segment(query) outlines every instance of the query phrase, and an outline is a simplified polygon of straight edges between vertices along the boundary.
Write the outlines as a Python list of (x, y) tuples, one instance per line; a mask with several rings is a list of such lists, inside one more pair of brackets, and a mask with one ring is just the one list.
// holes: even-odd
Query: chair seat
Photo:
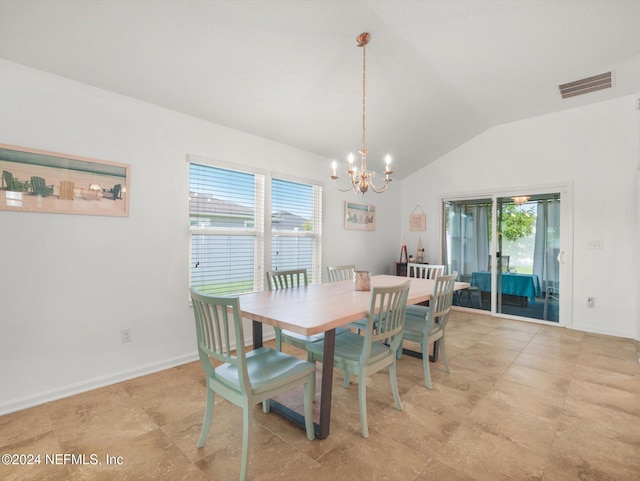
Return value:
[[(246, 353), (247, 369), (249, 375), (252, 391), (257, 394), (266, 390), (272, 390), (280, 385), (287, 385), (293, 379), (306, 377), (311, 371), (315, 371), (314, 364), (277, 351), (267, 347), (263, 347)], [(215, 369), (218, 379), (233, 388), (239, 389), (239, 379), (237, 366), (226, 363)]]
[(429, 309), (427, 306), (415, 305), (408, 305), (406, 309), (406, 315), (409, 316), (422, 317), (424, 320)]
[(359, 331), (366, 329), (367, 325), (367, 318), (352, 322), (346, 325), (348, 326), (348, 327), (357, 329), (359, 333)]
[[(303, 350), (305, 350), (308, 344), (313, 343), (324, 340), (324, 333), (320, 333), (310, 336), (305, 335), (286, 330), (282, 330), (281, 334), (286, 343)], [(336, 328), (336, 336), (344, 332), (349, 332), (349, 328)]]
[[(424, 330), (426, 326), (426, 320), (417, 318), (405, 317), (405, 328), (403, 334), (403, 339), (412, 340), (416, 342), (420, 342), (424, 335)], [(443, 330), (441, 326), (437, 325), (432, 327), (429, 333), (429, 339), (434, 340), (441, 337)]]
[(321, 333), (310, 336), (305, 335), (296, 333), (292, 331), (282, 330), (281, 332), (282, 336), (286, 337), (290, 344), (292, 344), (296, 341), (307, 344), (306, 343), (319, 341), (324, 338), (324, 333)]
[[(345, 332), (336, 337), (334, 356), (336, 358), (352, 361), (359, 361), (365, 339), (364, 336), (351, 332)], [(389, 353), (389, 347), (380, 342), (373, 342), (371, 348), (371, 354), (370, 359), (374, 360)], [(324, 350), (324, 340), (319, 342), (307, 345), (307, 350), (317, 356), (322, 357)]]

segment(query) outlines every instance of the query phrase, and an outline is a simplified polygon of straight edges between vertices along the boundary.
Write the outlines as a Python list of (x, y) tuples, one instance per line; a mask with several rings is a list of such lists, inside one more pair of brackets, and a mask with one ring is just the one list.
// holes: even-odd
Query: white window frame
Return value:
[[(308, 184), (313, 187), (314, 204), (313, 215), (313, 230), (296, 232), (278, 231), (275, 235), (280, 236), (303, 237), (310, 237), (314, 239), (312, 246), (312, 257), (313, 267), (309, 279), (311, 283), (320, 283), (322, 278), (322, 184), (309, 180), (257, 169), (249, 168), (242, 165), (191, 155), (187, 155), (187, 171), (188, 183), (190, 187), (190, 164), (194, 164), (245, 173), (254, 175), (256, 180), (256, 201), (255, 224), (253, 228), (236, 228), (232, 229), (212, 228), (201, 228), (189, 225), (189, 284), (191, 284), (191, 269), (193, 256), (191, 249), (193, 235), (245, 236), (250, 235), (255, 236), (254, 277), (254, 290), (260, 291), (265, 289), (265, 273), (271, 269), (271, 249), (273, 233), (271, 219), (271, 191), (272, 179)], [(262, 190), (262, 202), (257, 201)]]

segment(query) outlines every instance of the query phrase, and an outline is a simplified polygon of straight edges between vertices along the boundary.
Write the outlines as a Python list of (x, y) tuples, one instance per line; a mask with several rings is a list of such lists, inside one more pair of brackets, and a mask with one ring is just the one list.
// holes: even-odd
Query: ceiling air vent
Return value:
[(559, 85), (560, 92), (563, 99), (596, 91), (612, 87), (612, 73), (610, 72), (605, 73), (575, 81)]

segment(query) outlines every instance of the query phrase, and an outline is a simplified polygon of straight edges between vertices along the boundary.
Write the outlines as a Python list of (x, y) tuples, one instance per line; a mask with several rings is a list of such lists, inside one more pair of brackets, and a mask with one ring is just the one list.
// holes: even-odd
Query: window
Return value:
[[(279, 270), (297, 268), (307, 268), (311, 282), (321, 282), (321, 186), (273, 178), (267, 183), (267, 175), (199, 164), (191, 162), (189, 168), (190, 189), (189, 196), (191, 251), (190, 281), (192, 286), (204, 293), (215, 295), (227, 295), (262, 290), (264, 286), (264, 271), (269, 270)], [(272, 203), (266, 206), (265, 199), (271, 197)], [(272, 234), (265, 237), (265, 232)]]
[(271, 183), (271, 270), (281, 270), (306, 268), (311, 283), (321, 282), (321, 269), (314, 266), (320, 266), (321, 238), (320, 232), (321, 220), (321, 187), (314, 185), (300, 183), (274, 178)]
[(219, 295), (237, 294), (262, 289), (263, 283), (263, 254), (264, 232), (263, 228), (264, 208), (264, 176), (191, 163), (190, 168), (190, 189), (189, 198), (191, 241), (191, 286), (206, 294)]

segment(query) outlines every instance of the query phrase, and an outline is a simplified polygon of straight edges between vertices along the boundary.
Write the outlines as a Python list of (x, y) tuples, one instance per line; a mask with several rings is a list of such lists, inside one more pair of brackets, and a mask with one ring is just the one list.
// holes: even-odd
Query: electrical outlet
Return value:
[(132, 342), (132, 330), (131, 328), (121, 329), (121, 342), (124, 343)]

